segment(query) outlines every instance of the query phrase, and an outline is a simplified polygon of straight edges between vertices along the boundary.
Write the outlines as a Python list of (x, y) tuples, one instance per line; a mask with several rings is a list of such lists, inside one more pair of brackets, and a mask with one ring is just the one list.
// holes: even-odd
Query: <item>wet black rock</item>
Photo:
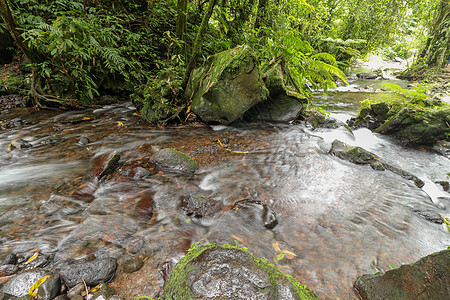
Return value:
[(179, 198), (178, 205), (178, 209), (183, 212), (188, 216), (191, 216), (196, 218), (200, 218), (214, 215), (216, 213), (222, 209), (222, 204), (218, 201), (207, 198), (203, 196), (199, 196), (187, 195), (188, 196), (183, 196)]
[(50, 145), (59, 143), (61, 140), (61, 138), (54, 136), (50, 137), (49, 137), (43, 140), (42, 140), (40, 144), (44, 146), (46, 145)]
[(132, 258), (125, 261), (121, 266), (121, 270), (125, 273), (131, 273), (135, 272), (141, 268), (142, 268), (143, 264), (144, 263), (142, 259), (138, 257), (132, 257)]
[(179, 171), (187, 173), (194, 173), (199, 167), (197, 162), (191, 158), (186, 154), (175, 149), (166, 148), (157, 152), (150, 157), (150, 162), (158, 166), (159, 168), (172, 170)]
[(119, 161), (121, 157), (121, 153), (119, 151), (115, 151), (108, 155), (106, 165), (100, 174), (98, 175), (98, 179), (101, 180), (111, 174), (117, 169), (119, 165)]
[(42, 253), (38, 253), (38, 255), (36, 258), (29, 262), (27, 262), (30, 257), (36, 253), (34, 252), (30, 252), (25, 256), (24, 257), (26, 261), (19, 264), (19, 268), (26, 270), (31, 270), (39, 267), (43, 267), (47, 265), (49, 262), (49, 256)]
[(442, 224), (443, 222), (443, 220), (441, 214), (436, 211), (428, 209), (416, 209), (413, 211), (423, 218), (431, 222), (438, 224)]
[(450, 182), (446, 181), (438, 181), (435, 183), (441, 185), (444, 191), (450, 192)]
[(32, 145), (27, 141), (23, 139), (19, 139), (15, 140), (12, 140), (9, 147), (10, 150), (19, 149), (27, 149), (32, 147)]
[(15, 274), (19, 271), (19, 267), (13, 264), (6, 264), (1, 266), (0, 267), (0, 277), (7, 276), (9, 276)]
[(274, 211), (268, 206), (264, 202), (246, 199), (237, 202), (234, 204), (233, 209), (236, 213), (236, 214), (241, 215), (249, 221), (252, 222), (256, 221), (257, 222), (261, 222), (267, 229), (272, 229), (278, 224), (278, 220)]
[(17, 264), (18, 259), (16, 255), (13, 253), (11, 253), (7, 255), (2, 264), (2, 265), (6, 265), (10, 264), (14, 265)]
[(450, 274), (449, 270), (450, 262), (450, 250), (448, 249), (427, 256), (412, 264), (408, 265), (403, 265), (396, 269), (390, 270), (383, 274), (377, 274), (373, 275), (367, 274), (359, 277), (353, 286), (361, 299), (394, 299), (398, 300), (421, 299), (448, 299), (450, 294)]
[(40, 270), (31, 270), (33, 271), (28, 271), (21, 273), (14, 277), (4, 284), (3, 288), (3, 292), (6, 294), (12, 295), (16, 297), (21, 297), (28, 294), (29, 291), (33, 284), (39, 279), (50, 274), (48, 271)]
[(40, 300), (51, 300), (56, 297), (59, 293), (61, 289), (61, 279), (59, 274), (53, 274), (44, 282), (39, 286), (37, 295), (37, 299)]
[(167, 282), (162, 299), (221, 299), (225, 300), (270, 299), (319, 299), (306, 286), (302, 286), (291, 277), (286, 275), (265, 261), (257, 259), (245, 251), (237, 247), (214, 245), (196, 246), (184, 257), (174, 267)]
[(142, 167), (136, 167), (129, 171), (128, 177), (134, 180), (141, 180), (151, 176), (152, 174), (150, 171)]
[(450, 142), (445, 140), (443, 141), (439, 141), (434, 145), (432, 149), (436, 152), (448, 158), (450, 158)]
[(80, 279), (83, 278), (87, 286), (95, 286), (102, 282), (107, 282), (113, 278), (117, 267), (117, 261), (113, 258), (107, 258), (105, 259), (95, 259), (95, 260), (86, 262), (82, 261), (72, 262), (64, 265), (60, 267), (60, 274), (64, 281), (66, 285), (70, 288), (83, 281)]
[(90, 139), (89, 141), (88, 137), (84, 136), (82, 136), (78, 139), (77, 144), (81, 146), (85, 146), (90, 143)]

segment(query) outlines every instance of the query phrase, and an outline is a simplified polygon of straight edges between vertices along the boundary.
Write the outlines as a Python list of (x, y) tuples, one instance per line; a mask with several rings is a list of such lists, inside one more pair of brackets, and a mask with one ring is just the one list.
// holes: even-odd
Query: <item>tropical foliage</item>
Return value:
[(188, 108), (188, 104), (182, 95), (191, 71), (210, 55), (243, 44), (248, 44), (259, 53), (262, 64), (268, 64), (271, 60), (282, 58), (302, 94), (308, 96), (313, 89), (326, 89), (334, 86), (337, 80), (345, 81), (344, 71), (355, 59), (371, 51), (382, 48), (381, 54), (389, 58), (410, 56), (412, 48), (425, 44), (419, 56), (423, 65), (442, 63), (449, 51), (448, 1), (438, 0), (345, 0), (190, 0), (163, 0), (159, 1), (129, 0), (125, 1), (97, 0), (40, 1), (36, 0), (0, 0), (0, 13), (20, 49), (28, 59), (33, 71), (32, 84), (35, 105), (42, 106), (70, 104), (74, 105), (95, 103), (97, 97), (104, 93), (130, 93), (146, 82), (170, 82), (173, 95), (170, 105)]

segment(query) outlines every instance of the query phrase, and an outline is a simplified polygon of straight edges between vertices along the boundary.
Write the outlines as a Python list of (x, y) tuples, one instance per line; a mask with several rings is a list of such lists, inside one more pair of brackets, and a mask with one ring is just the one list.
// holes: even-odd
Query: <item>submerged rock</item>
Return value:
[(239, 201), (234, 204), (233, 209), (236, 214), (245, 216), (243, 217), (253, 222), (261, 222), (267, 229), (272, 229), (278, 224), (278, 220), (274, 211), (268, 206), (264, 202), (246, 199)]
[(450, 294), (450, 250), (447, 249), (427, 256), (412, 264), (408, 265), (403, 265), (396, 269), (388, 271), (384, 274), (366, 275), (360, 276), (355, 282), (354, 287), (361, 299), (394, 299), (398, 300), (405, 299), (447, 299)]
[(442, 140), (444, 141), (439, 141), (433, 146), (432, 150), (450, 159), (450, 141)]
[(436, 211), (428, 209), (415, 209), (414, 212), (418, 214), (420, 216), (428, 221), (438, 224), (442, 224), (444, 222), (440, 213)]
[(157, 152), (150, 157), (150, 162), (156, 164), (160, 168), (173, 170), (180, 171), (188, 173), (194, 173), (199, 167), (197, 162), (191, 158), (186, 154), (175, 149), (166, 148)]
[(10, 151), (11, 150), (18, 149), (27, 149), (32, 147), (32, 145), (27, 141), (23, 139), (18, 139), (16, 140), (12, 140), (9, 146)]
[(266, 99), (268, 94), (260, 75), (258, 59), (249, 46), (243, 45), (230, 50), (224, 51), (208, 58), (204, 66), (193, 71), (190, 78), (185, 94), (187, 99), (192, 99), (191, 109), (203, 122), (210, 123), (212, 122), (227, 125), (238, 119), (242, 118), (247, 110), (256, 104)]
[(338, 157), (356, 164), (368, 164), (375, 170), (381, 171), (388, 170), (406, 179), (414, 182), (416, 186), (420, 188), (424, 186), (424, 182), (416, 176), (410, 173), (390, 164), (385, 162), (379, 158), (376, 154), (370, 152), (360, 147), (352, 147), (343, 142), (338, 140), (334, 140), (331, 148), (329, 151), (329, 153)]
[(63, 279), (65, 283), (70, 289), (81, 282), (83, 278), (87, 286), (95, 286), (102, 282), (107, 282), (113, 278), (117, 267), (117, 261), (113, 258), (105, 258), (103, 259), (96, 259), (92, 261), (88, 261), (72, 262), (64, 265), (60, 267), (60, 274)]
[(264, 259), (258, 259), (241, 248), (228, 245), (218, 245), (212, 244), (205, 246), (195, 245), (174, 267), (166, 283), (162, 299), (221, 299), (225, 300), (254, 299), (319, 299), (308, 287), (301, 285), (290, 276), (283, 273)]
[(177, 208), (188, 216), (193, 216), (191, 217), (199, 218), (211, 216), (222, 209), (222, 205), (221, 202), (214, 200), (201, 196), (186, 195), (181, 197), (180, 198), (177, 204)]

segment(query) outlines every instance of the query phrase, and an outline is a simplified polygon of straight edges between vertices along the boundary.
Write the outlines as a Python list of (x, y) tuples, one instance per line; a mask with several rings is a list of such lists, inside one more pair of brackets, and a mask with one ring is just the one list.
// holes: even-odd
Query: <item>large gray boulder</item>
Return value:
[(396, 269), (390, 270), (383, 274), (374, 274), (376, 275), (367, 274), (359, 277), (355, 282), (354, 287), (360, 298), (365, 300), (376, 299), (394, 299), (399, 300), (406, 299), (449, 299), (450, 291), (450, 250), (448, 249), (427, 256), (412, 264), (408, 265), (403, 265)]
[(244, 45), (230, 50), (224, 51), (210, 57), (203, 66), (193, 71), (190, 78), (185, 93), (186, 98), (192, 100), (191, 109), (203, 122), (210, 123), (218, 123), (227, 125), (236, 120), (241, 119), (246, 111), (256, 104), (261, 102), (267, 98), (269, 93), (265, 87), (260, 75), (258, 58), (248, 46)]
[(277, 300), (300, 299), (305, 300), (318, 298), (309, 288), (300, 284), (290, 276), (286, 275), (264, 259), (258, 259), (242, 249), (235, 246), (210, 244), (205, 246), (195, 245), (188, 252), (174, 267), (167, 282), (162, 299), (221, 299), (226, 300), (269, 299)]
[(291, 86), (292, 84), (292, 79), (288, 71), (283, 65), (283, 61), (280, 59), (270, 64), (269, 64), (262, 68), (265, 86), (269, 91), (269, 97), (264, 101), (255, 105), (246, 112), (245, 119), (251, 121), (287, 122), (292, 121), (298, 118), (307, 102), (306, 98), (295, 91), (295, 88)]

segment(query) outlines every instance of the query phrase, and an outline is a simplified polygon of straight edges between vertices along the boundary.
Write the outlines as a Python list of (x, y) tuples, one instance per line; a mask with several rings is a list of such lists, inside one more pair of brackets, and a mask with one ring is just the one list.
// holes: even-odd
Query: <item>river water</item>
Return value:
[[(450, 196), (433, 182), (440, 180), (449, 180), (450, 164), (447, 159), (424, 148), (405, 148), (391, 138), (360, 129), (351, 133), (342, 127), (332, 129), (283, 124), (240, 124), (233, 127), (195, 125), (170, 128), (154, 128), (140, 120), (130, 102), (82, 112), (39, 112), (19, 111), (22, 125), (0, 132), (0, 258), (11, 252), (18, 253), (37, 249), (50, 255), (55, 262), (68, 258), (77, 258), (92, 254), (114, 256), (121, 262), (132, 253), (144, 254), (156, 270), (166, 261), (176, 261), (193, 242), (237, 243), (259, 257), (264, 256), (285, 272), (310, 287), (323, 299), (355, 299), (351, 286), (358, 275), (388, 270), (445, 248), (450, 242), (450, 235), (444, 226), (425, 220), (414, 210), (431, 210), (449, 216)], [(138, 180), (130, 178), (129, 172), (147, 154), (142, 150), (151, 144), (161, 147), (174, 147), (189, 154), (201, 164), (196, 175), (154, 171), (151, 176)], [(327, 154), (334, 139), (339, 139), (351, 145), (358, 145), (378, 155), (386, 161), (416, 175), (427, 183), (423, 189), (389, 171), (376, 171), (365, 165), (355, 165)], [(315, 101), (322, 105), (337, 119), (344, 120), (355, 115), (361, 101), (374, 91), (368, 87), (365, 92), (341, 91), (315, 97)], [(238, 216), (227, 208), (242, 198), (263, 201), (276, 213), (279, 223), (273, 230), (267, 229), (249, 216)], [(205, 218), (188, 217), (177, 208), (180, 197), (188, 195), (210, 201), (220, 208)], [(100, 182), (94, 176), (102, 157), (116, 150), (122, 153), (122, 165), (111, 178)], [(157, 293), (163, 282), (154, 276), (148, 279), (146, 288), (135, 293)], [(11, 141), (19, 138), (29, 141), (33, 148), (8, 150)], [(135, 208), (145, 202), (146, 196), (154, 201), (153, 216)], [(90, 143), (80, 146), (77, 142), (81, 136), (89, 137)], [(227, 145), (228, 149), (242, 152), (233, 153), (221, 147), (218, 140)], [(356, 86), (365, 88), (367, 83), (360, 81)]]

